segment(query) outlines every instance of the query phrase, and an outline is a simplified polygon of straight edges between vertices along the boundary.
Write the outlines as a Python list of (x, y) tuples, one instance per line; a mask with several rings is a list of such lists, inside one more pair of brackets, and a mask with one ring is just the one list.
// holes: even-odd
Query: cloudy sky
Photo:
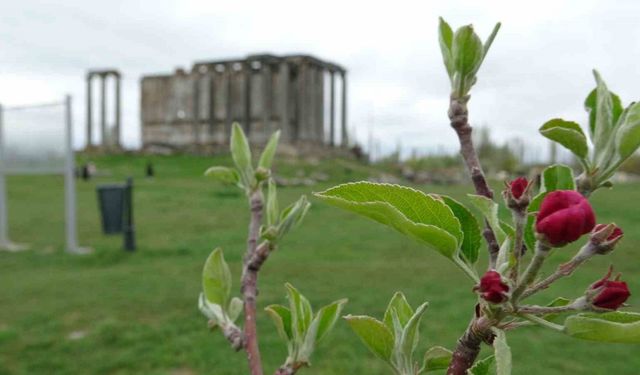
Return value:
[(84, 73), (89, 68), (115, 67), (124, 74), (124, 143), (132, 148), (140, 144), (139, 101), (139, 79), (144, 74), (170, 72), (177, 66), (190, 67), (193, 61), (240, 57), (255, 53), (307, 53), (342, 64), (349, 69), (349, 125), (366, 146), (370, 133), (379, 141), (383, 150), (393, 150), (400, 141), (405, 151), (416, 147), (423, 152), (455, 148), (456, 140), (447, 126), (448, 81), (441, 60), (437, 39), (437, 16), (443, 16), (453, 27), (472, 22), (482, 39), (486, 38), (495, 23), (501, 20), (502, 28), (480, 72), (470, 105), (471, 123), (489, 125), (494, 135), (502, 140), (520, 136), (535, 148), (545, 145), (535, 130), (551, 117), (563, 117), (584, 123), (583, 98), (593, 86), (591, 68), (598, 68), (612, 89), (619, 94), (625, 104), (640, 97), (640, 2), (632, 0), (622, 1), (400, 1), (361, 2), (335, 1), (182, 1), (67, 0), (63, 1), (3, 0), (0, 4), (0, 104), (13, 105), (52, 101), (69, 92), (73, 95), (77, 145), (84, 144)]

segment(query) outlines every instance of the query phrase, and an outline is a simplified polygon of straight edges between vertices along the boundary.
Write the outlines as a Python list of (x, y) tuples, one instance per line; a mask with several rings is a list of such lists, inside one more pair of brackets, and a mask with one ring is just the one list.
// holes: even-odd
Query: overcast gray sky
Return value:
[(349, 69), (349, 127), (355, 128), (358, 139), (366, 144), (370, 130), (386, 150), (392, 150), (400, 140), (406, 150), (414, 147), (427, 152), (442, 147), (453, 150), (457, 141), (447, 126), (448, 81), (441, 60), (437, 39), (437, 16), (443, 16), (453, 27), (472, 22), (482, 39), (486, 38), (495, 23), (501, 21), (503, 26), (479, 74), (479, 81), (473, 90), (470, 108), (472, 124), (489, 124), (494, 135), (502, 140), (517, 136), (538, 147), (545, 144), (535, 130), (551, 117), (562, 117), (584, 123), (583, 99), (594, 84), (590, 69), (598, 68), (612, 90), (618, 93), (625, 104), (640, 98), (640, 1), (400, 1), (366, 2), (330, 1), (314, 2), (292, 1), (123, 1), (66, 0), (62, 1), (0, 0), (0, 103), (11, 105), (50, 101), (68, 93), (73, 95), (77, 145), (84, 144), (84, 73), (88, 68), (115, 67), (124, 74), (124, 143), (131, 148), (140, 144), (139, 79), (143, 74), (170, 72), (177, 66), (190, 67), (193, 61), (245, 56), (254, 53), (307, 53), (342, 64)]

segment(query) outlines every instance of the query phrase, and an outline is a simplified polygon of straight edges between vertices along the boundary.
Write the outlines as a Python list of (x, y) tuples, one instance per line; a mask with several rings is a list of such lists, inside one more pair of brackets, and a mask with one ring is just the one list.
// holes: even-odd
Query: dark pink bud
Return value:
[[(606, 239), (606, 241), (613, 241), (618, 239), (624, 235), (622, 229), (616, 226), (615, 227), (611, 233)], [(594, 234), (599, 232), (605, 229), (608, 226), (605, 224), (597, 224), (592, 231)]]
[(616, 310), (622, 306), (630, 296), (630, 292), (626, 283), (619, 280), (620, 276), (618, 275), (615, 280), (610, 280), (612, 270), (611, 268), (605, 277), (592, 285), (590, 289), (593, 290), (601, 289), (601, 291), (593, 298), (592, 303), (594, 306), (605, 309)]
[(519, 177), (509, 183), (509, 189), (511, 193), (511, 194), (515, 199), (519, 199), (522, 196), (526, 189), (528, 185), (528, 183), (527, 179), (523, 177)]
[(560, 190), (549, 193), (543, 200), (537, 216), (536, 225), (536, 232), (543, 235), (545, 240), (551, 245), (556, 247), (560, 247), (577, 240), (584, 234), (588, 233), (595, 227), (595, 215), (588, 200), (579, 193), (572, 190)]
[(486, 272), (484, 276), (481, 278), (479, 286), (476, 288), (482, 298), (491, 303), (501, 303), (506, 301), (508, 297), (509, 286), (503, 282), (500, 274), (495, 271), (491, 270)]

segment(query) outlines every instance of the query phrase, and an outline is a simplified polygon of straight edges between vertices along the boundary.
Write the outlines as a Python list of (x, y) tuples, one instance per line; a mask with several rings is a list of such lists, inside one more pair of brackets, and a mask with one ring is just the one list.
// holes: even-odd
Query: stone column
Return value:
[(200, 95), (200, 74), (197, 70), (192, 73), (193, 77), (193, 83), (192, 112), (192, 122), (194, 138), (194, 144), (198, 149), (201, 143), (200, 134)]
[(314, 143), (320, 145), (324, 145), (325, 134), (324, 123), (324, 68), (320, 66), (316, 69), (315, 74), (316, 78), (314, 94), (315, 118), (315, 136)]
[(92, 145), (92, 126), (93, 128), (92, 121), (92, 80), (93, 76), (92, 73), (87, 73), (86, 80), (86, 139), (87, 137), (86, 144), (86, 148), (89, 149)]
[(332, 148), (335, 144), (335, 75), (333, 69), (330, 73), (330, 127), (329, 144)]
[(115, 82), (115, 130), (114, 135), (115, 133), (114, 146), (117, 148), (121, 148), (121, 77), (119, 73), (116, 73), (115, 76), (116, 81)]
[(343, 147), (348, 147), (347, 120), (347, 87), (346, 72), (342, 70), (341, 74), (342, 82), (342, 99), (341, 114), (342, 136), (341, 143)]
[(103, 72), (100, 76), (100, 119), (101, 139), (100, 143), (102, 147), (107, 147), (107, 139), (106, 114), (106, 76)]
[(216, 120), (216, 114), (215, 110), (216, 100), (215, 94), (216, 96), (216, 86), (215, 82), (216, 74), (215, 68), (212, 68), (212, 72), (210, 73), (209, 80), (209, 127), (210, 139), (213, 144), (214, 140), (215, 128)]
[(233, 68), (232, 64), (226, 64), (225, 67), (226, 87), (225, 104), (225, 109), (226, 125), (227, 131), (225, 139), (229, 139), (231, 135), (233, 121), (233, 117), (232, 110), (233, 109), (232, 102), (232, 88)]
[(271, 127), (271, 117), (272, 95), (272, 80), (271, 67), (266, 61), (261, 63), (262, 72), (263, 94), (262, 117), (263, 131), (266, 137), (269, 137), (272, 132), (274, 131)]
[(281, 136), (282, 139), (288, 141), (292, 140), (292, 135), (289, 116), (289, 78), (290, 74), (288, 62), (282, 61), (279, 67), (279, 88), (278, 92), (280, 97), (280, 101), (279, 112)]
[(243, 66), (244, 80), (244, 99), (245, 104), (244, 111), (244, 129), (250, 142), (252, 140), (251, 131), (251, 91), (252, 87), (251, 83), (252, 73), (251, 61), (247, 61)]
[(308, 129), (308, 103), (307, 96), (308, 74), (307, 75), (308, 67), (306, 62), (302, 61), (298, 66), (297, 83), (296, 108), (296, 125), (294, 141), (306, 140)]

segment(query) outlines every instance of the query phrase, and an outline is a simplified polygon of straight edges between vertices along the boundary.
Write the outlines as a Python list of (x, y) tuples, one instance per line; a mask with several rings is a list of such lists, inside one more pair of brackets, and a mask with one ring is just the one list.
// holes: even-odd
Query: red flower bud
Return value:
[(519, 199), (522, 196), (526, 189), (528, 185), (528, 183), (527, 179), (523, 177), (519, 177), (509, 183), (509, 189), (511, 193), (511, 194), (515, 199)]
[(537, 216), (536, 227), (536, 232), (543, 235), (545, 240), (551, 245), (557, 247), (563, 246), (578, 239), (584, 234), (588, 233), (595, 227), (595, 215), (588, 200), (579, 193), (572, 190), (560, 190), (549, 193), (542, 202)]
[(593, 298), (592, 303), (594, 306), (605, 309), (616, 310), (623, 305), (625, 301), (629, 298), (630, 292), (626, 283), (627, 282), (619, 281), (620, 275), (617, 276), (615, 280), (610, 280), (612, 269), (610, 269), (603, 279), (599, 280), (590, 287), (591, 290), (596, 290), (600, 289), (600, 292)]
[(487, 301), (493, 303), (500, 303), (505, 302), (508, 298), (507, 292), (509, 291), (509, 286), (503, 282), (500, 274), (495, 271), (491, 270), (486, 272), (484, 276), (481, 278), (480, 283), (476, 290), (480, 292), (481, 297)]
[[(613, 241), (618, 239), (623, 236), (623, 232), (621, 228), (615, 226), (613, 230), (610, 235), (606, 238), (606, 241)], [(606, 228), (608, 226), (605, 224), (597, 224), (594, 228), (592, 232), (595, 234)]]
[(621, 228), (618, 227), (614, 224), (597, 224), (591, 233), (590, 241), (596, 254), (606, 254), (614, 250), (615, 246), (622, 238), (624, 234)]

